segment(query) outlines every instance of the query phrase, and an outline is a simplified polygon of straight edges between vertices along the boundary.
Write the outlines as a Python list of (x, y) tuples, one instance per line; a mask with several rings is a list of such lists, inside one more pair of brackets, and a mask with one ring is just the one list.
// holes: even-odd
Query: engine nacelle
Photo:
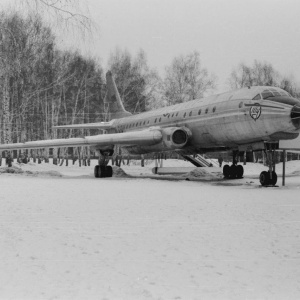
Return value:
[(191, 133), (189, 129), (185, 127), (171, 127), (169, 128), (164, 128), (161, 130), (163, 137), (162, 141), (163, 147), (167, 150), (171, 150), (180, 149), (184, 147), (187, 143), (192, 134)]
[(166, 151), (174, 150), (178, 150), (184, 148), (187, 144), (192, 135), (191, 131), (185, 127), (170, 127), (166, 128), (156, 127), (150, 127), (149, 130), (159, 133), (161, 137), (160, 141), (155, 142), (151, 145), (139, 145), (125, 146), (129, 154), (141, 154)]

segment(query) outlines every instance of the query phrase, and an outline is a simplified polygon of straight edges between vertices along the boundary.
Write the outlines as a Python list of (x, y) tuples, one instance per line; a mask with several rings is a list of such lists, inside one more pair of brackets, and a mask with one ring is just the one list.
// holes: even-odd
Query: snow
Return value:
[[(259, 164), (246, 164), (245, 169), (245, 178), (236, 180), (221, 180), (218, 176), (214, 179), (211, 173), (217, 174), (221, 168), (206, 168), (211, 180), (204, 175), (189, 181), (184, 177), (152, 175), (151, 169), (156, 164), (150, 163), (143, 168), (139, 164), (121, 167), (130, 176), (96, 179), (93, 175), (93, 167), (82, 167), (76, 166), (62, 167), (44, 163), (40, 164), (14, 165), (23, 170), (23, 174), (1, 173), (0, 213), (1, 217), (0, 250), (0, 299), (182, 299), (300, 299), (300, 204), (299, 200), (300, 178), (300, 161), (287, 162), (286, 187), (281, 186), (281, 177), (278, 178), (278, 187), (270, 188), (259, 187), (258, 174), (267, 168)], [(190, 167), (190, 162), (166, 160), (163, 165)], [(276, 169), (280, 176), (281, 165)], [(159, 178), (167, 180), (152, 180)]]

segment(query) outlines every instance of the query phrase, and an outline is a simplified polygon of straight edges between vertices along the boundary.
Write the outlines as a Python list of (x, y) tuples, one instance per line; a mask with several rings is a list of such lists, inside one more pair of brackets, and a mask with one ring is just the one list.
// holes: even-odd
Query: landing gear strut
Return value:
[(111, 150), (107, 151), (100, 151), (99, 154), (99, 158), (98, 162), (99, 164), (94, 167), (94, 175), (97, 179), (98, 178), (112, 177), (113, 173), (112, 167), (107, 165), (109, 160), (108, 156), (110, 156), (113, 154)]
[(225, 178), (230, 179), (242, 178), (244, 173), (244, 169), (242, 165), (237, 165), (237, 159), (239, 151), (233, 151), (233, 161), (231, 166), (227, 165), (226, 164), (223, 168), (223, 174)]
[(267, 158), (267, 161), (269, 169), (270, 170), (261, 172), (259, 179), (262, 186), (272, 186), (276, 185), (277, 181), (277, 175), (275, 171), (275, 164), (274, 162), (276, 150), (278, 148), (278, 144), (274, 143), (266, 143), (266, 149), (264, 150)]

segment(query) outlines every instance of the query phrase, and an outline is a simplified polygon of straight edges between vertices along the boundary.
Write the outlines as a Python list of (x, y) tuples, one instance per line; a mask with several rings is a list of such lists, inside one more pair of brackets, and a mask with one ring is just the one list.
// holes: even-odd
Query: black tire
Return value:
[(237, 165), (236, 170), (237, 174), (237, 178), (242, 178), (244, 173), (244, 169), (242, 165)]
[(261, 173), (259, 179), (262, 186), (266, 186), (270, 184), (270, 177), (269, 173), (270, 172), (264, 171), (262, 172)]
[(107, 167), (104, 166), (99, 166), (98, 175), (99, 178), (103, 178), (106, 177), (106, 172), (105, 168)]
[(101, 166), (97, 165), (94, 167), (94, 174), (95, 178), (99, 178), (99, 167)]
[(273, 170), (272, 175), (272, 179), (270, 179), (270, 184), (272, 185), (276, 185), (277, 181), (277, 175)]
[(230, 166), (228, 165), (224, 165), (223, 170), (223, 174), (225, 178), (230, 178)]
[(106, 166), (106, 177), (112, 177), (113, 173), (113, 171), (112, 166)]
[(230, 179), (234, 179), (237, 178), (237, 166), (235, 165), (231, 165), (230, 168)]

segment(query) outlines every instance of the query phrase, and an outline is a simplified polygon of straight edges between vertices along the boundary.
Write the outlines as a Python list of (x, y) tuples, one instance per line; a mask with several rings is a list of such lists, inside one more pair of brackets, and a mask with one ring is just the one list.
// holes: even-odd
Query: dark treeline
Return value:
[[(9, 13), (1, 12), (0, 17), (0, 59), (1, 143), (21, 142), (32, 140), (73, 137), (80, 134), (87, 135), (96, 133), (88, 130), (81, 131), (67, 130), (53, 130), (51, 126), (65, 124), (96, 122), (105, 120), (103, 100), (106, 92), (104, 68), (96, 59), (83, 57), (79, 52), (68, 50), (60, 50), (52, 30), (44, 24), (41, 18), (35, 15), (24, 18), (16, 13)], [(199, 53), (195, 51), (187, 55), (174, 58), (170, 65), (165, 68), (165, 78), (161, 79), (157, 72), (148, 66), (146, 55), (142, 49), (135, 56), (125, 50), (117, 49), (110, 55), (107, 66), (113, 73), (121, 96), (127, 110), (133, 113), (138, 113), (151, 109), (187, 101), (205, 96), (215, 90), (217, 79), (204, 68), (201, 63)], [(229, 85), (233, 88), (238, 88), (250, 85), (271, 85), (280, 86), (295, 96), (299, 96), (295, 84), (291, 78), (281, 77), (270, 64), (255, 61), (252, 67), (241, 64), (233, 70), (229, 78)]]

